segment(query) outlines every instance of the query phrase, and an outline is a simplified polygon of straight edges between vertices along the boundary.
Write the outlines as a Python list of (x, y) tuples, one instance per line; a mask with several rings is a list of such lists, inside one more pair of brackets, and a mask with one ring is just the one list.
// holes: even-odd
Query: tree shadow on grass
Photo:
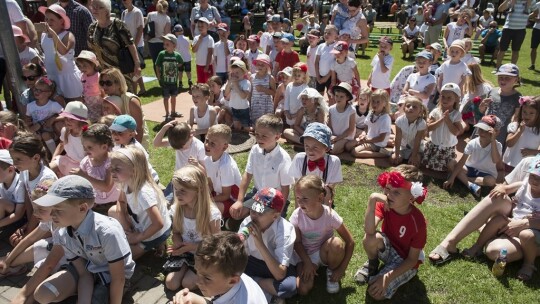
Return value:
[(368, 293), (366, 287), (365, 303), (405, 303), (426, 304), (431, 302), (427, 296), (427, 290), (424, 283), (416, 275), (408, 282), (400, 287), (399, 288), (392, 298), (393, 299), (382, 301), (377, 301), (372, 298)]
[[(522, 78), (521, 80), (522, 84), (527, 85), (529, 85), (536, 88), (539, 87), (540, 87), (540, 80), (537, 79), (539, 78), (533, 79)], [(540, 74), (540, 72), (536, 71), (535, 70), (535, 74)]]

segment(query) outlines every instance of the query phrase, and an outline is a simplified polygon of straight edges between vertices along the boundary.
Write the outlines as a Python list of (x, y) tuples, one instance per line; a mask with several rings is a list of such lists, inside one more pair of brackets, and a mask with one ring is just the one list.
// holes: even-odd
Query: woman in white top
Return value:
[(163, 44), (161, 37), (171, 32), (171, 22), (170, 18), (167, 14), (168, 10), (168, 2), (165, 0), (159, 0), (156, 6), (156, 11), (148, 14), (146, 22), (154, 22), (155, 36), (148, 40), (149, 45), (149, 49), (153, 64), (155, 64), (158, 54), (164, 49)]

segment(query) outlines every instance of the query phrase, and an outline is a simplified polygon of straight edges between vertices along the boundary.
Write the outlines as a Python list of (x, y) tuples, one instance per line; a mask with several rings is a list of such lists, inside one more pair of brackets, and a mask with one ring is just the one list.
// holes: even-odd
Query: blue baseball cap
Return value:
[(137, 124), (135, 120), (132, 116), (124, 114), (125, 115), (120, 115), (115, 118), (110, 128), (111, 131), (122, 132), (129, 130), (135, 131), (137, 128)]
[(328, 126), (324, 124), (317, 122), (313, 122), (308, 125), (300, 139), (302, 145), (305, 137), (310, 137), (318, 141), (329, 148), (333, 147), (331, 141), (332, 132)]
[(77, 175), (68, 175), (70, 176), (65, 176), (55, 181), (49, 189), (46, 195), (34, 201), (37, 205), (45, 207), (51, 207), (69, 199), (95, 199), (94, 189), (91, 183), (86, 179)]
[(431, 61), (433, 60), (433, 55), (428, 51), (424, 50), (420, 52), (414, 57), (419, 58), (423, 58), (427, 59)]
[(282, 36), (281, 40), (282, 42), (291, 43), (295, 41), (295, 39), (294, 35), (293, 35), (289, 33), (284, 33)]

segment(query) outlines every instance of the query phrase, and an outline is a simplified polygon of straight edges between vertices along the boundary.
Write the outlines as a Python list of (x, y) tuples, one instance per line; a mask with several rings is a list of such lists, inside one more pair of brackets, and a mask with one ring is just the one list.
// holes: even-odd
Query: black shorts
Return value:
[(540, 29), (535, 28), (534, 27), (532, 31), (531, 44), (531, 49), (535, 49), (539, 46), (540, 42)]
[(187, 61), (189, 62), (185, 62), (179, 67), (179, 71), (182, 72), (191, 72), (191, 61)]
[(331, 77), (329, 77), (327, 81), (323, 83), (318, 83), (320, 82), (316, 81), (316, 89), (319, 93), (324, 94), (325, 90), (325, 89), (329, 89), (331, 84)]
[(487, 54), (494, 54), (498, 47), (498, 45), (494, 45), (488, 46), (490, 45), (485, 45), (484, 52)]
[(526, 33), (526, 29), (502, 29), (502, 35), (500, 39), (499, 47), (502, 52), (506, 52), (510, 45), (510, 41), (512, 42), (511, 49), (513, 51), (520, 51), (522, 45), (525, 38)]

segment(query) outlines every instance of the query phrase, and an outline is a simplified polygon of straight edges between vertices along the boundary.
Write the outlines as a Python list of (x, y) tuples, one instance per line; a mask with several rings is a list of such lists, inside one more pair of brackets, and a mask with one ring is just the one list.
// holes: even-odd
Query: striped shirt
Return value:
[[(503, 29), (512, 29), (516, 30), (525, 29), (527, 24), (528, 18), (528, 14), (531, 9), (526, 7), (527, 0), (517, 0), (513, 8), (512, 12), (508, 13)], [(536, 7), (535, 3), (532, 7)]]

